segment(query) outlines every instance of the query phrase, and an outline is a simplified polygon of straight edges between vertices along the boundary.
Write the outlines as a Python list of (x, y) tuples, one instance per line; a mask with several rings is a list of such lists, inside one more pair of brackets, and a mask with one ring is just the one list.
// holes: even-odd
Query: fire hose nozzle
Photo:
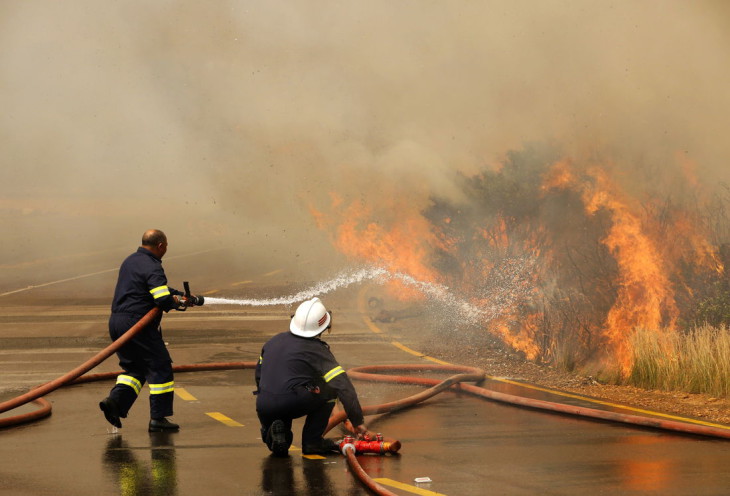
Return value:
[(191, 295), (187, 297), (186, 296), (186, 300), (191, 301), (189, 302), (193, 304), (187, 306), (202, 306), (204, 303), (204, 296), (199, 296)]
[(183, 284), (185, 292), (182, 299), (183, 299), (182, 304), (183, 309), (190, 306), (202, 306), (204, 303), (204, 297), (200, 296), (192, 295), (190, 292), (189, 282), (185, 280)]

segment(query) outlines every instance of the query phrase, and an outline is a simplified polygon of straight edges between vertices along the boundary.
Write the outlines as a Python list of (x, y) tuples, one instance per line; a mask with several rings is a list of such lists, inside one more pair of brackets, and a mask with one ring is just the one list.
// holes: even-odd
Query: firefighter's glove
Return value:
[(173, 308), (178, 311), (185, 311), (188, 305), (187, 304), (187, 300), (185, 297), (177, 295), (173, 296), (174, 301), (174, 305)]
[(368, 439), (372, 437), (366, 426), (362, 424), (355, 427), (354, 426), (355, 433), (358, 439), (363, 439), (368, 438)]

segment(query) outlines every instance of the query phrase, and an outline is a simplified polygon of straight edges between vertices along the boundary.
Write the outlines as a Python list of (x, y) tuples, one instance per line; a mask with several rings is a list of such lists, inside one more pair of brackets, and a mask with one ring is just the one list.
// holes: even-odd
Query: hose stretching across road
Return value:
[(0, 419), (0, 428), (23, 423), (50, 415), (51, 411), (50, 404), (41, 397), (63, 386), (71, 383), (77, 378), (102, 362), (132, 338), (159, 315), (160, 309), (156, 308), (151, 310), (140, 319), (137, 323), (118, 339), (87, 361), (60, 377), (54, 380), (39, 386), (22, 395), (11, 399), (0, 404), (0, 414), (32, 401), (42, 405), (41, 409), (33, 412), (3, 419)]
[[(30, 390), (26, 393), (6, 401), (0, 404), (0, 414), (31, 402), (35, 403), (41, 407), (34, 411), (0, 419), (0, 428), (7, 427), (28, 422), (49, 416), (51, 412), (51, 405), (43, 396), (65, 385), (83, 383), (114, 378), (121, 372), (113, 372), (81, 376), (98, 365), (114, 353), (157, 317), (160, 310), (155, 308), (142, 317), (138, 322), (119, 338), (87, 361), (60, 377)], [(257, 362), (235, 362), (231, 363), (218, 363), (173, 366), (173, 372), (185, 372), (255, 368)]]
[[(432, 387), (419, 393), (393, 402), (363, 407), (363, 414), (370, 415), (392, 412), (410, 407), (446, 390), (464, 392), (490, 400), (525, 407), (634, 425), (718, 438), (730, 439), (730, 427), (725, 428), (719, 425), (705, 425), (615, 412), (512, 395), (491, 390), (480, 386), (486, 376), (482, 369), (453, 365), (436, 365), (407, 364), (403, 365), (382, 365), (358, 367), (347, 371), (349, 378), (369, 381), (428, 386)], [(51, 415), (51, 405), (43, 396), (65, 385), (115, 378), (119, 372), (96, 374), (82, 376), (114, 353), (159, 315), (160, 309), (152, 309), (122, 336), (86, 362), (60, 377), (0, 404), (0, 414), (32, 401), (41, 406), (36, 411), (0, 419), (0, 428), (29, 422)], [(257, 362), (231, 362), (174, 366), (174, 372), (182, 372), (255, 368)], [(346, 449), (345, 456), (354, 474), (371, 490), (382, 495), (394, 495), (369, 477), (358, 463), (354, 452)], [(458, 373), (444, 380), (413, 376), (414, 372)], [(346, 420), (345, 412), (336, 412), (331, 417), (325, 433)], [(407, 372), (412, 375), (383, 375), (394, 372)], [(345, 427), (352, 431), (352, 426), (346, 423)], [(463, 384), (468, 381), (476, 384)]]

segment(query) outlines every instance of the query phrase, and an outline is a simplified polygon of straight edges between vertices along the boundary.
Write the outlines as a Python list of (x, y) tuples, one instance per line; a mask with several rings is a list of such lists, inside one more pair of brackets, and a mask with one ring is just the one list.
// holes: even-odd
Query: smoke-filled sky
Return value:
[(6, 0), (0, 3), (0, 215), (7, 244), (22, 244), (30, 255), (49, 235), (65, 241), (90, 228), (107, 239), (135, 245), (143, 230), (155, 226), (184, 239), (196, 236), (255, 241), (257, 237), (272, 236), (276, 243), (316, 246), (325, 235), (316, 229), (307, 206), (327, 204), (331, 193), (374, 205), (391, 196), (411, 197), (415, 209), (424, 204), (429, 194), (452, 195), (454, 172), (471, 173), (498, 161), (505, 152), (532, 141), (552, 141), (571, 155), (609, 153), (630, 165), (660, 164), (679, 153), (697, 163), (700, 176), (709, 184), (730, 180), (730, 7), (723, 1), (502, 0), (498, 1), (176, 1), (70, 2)]

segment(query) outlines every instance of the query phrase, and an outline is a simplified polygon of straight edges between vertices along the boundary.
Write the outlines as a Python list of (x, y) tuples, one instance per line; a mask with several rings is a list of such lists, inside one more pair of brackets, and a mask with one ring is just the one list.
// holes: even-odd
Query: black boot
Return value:
[(287, 428), (282, 420), (275, 420), (271, 425), (269, 429), (265, 440), (267, 445), (272, 451), (274, 456), (280, 457), (284, 457), (288, 456), (288, 450), (291, 443), (287, 441)]
[(107, 421), (115, 427), (120, 428), (122, 427), (119, 411), (118, 405), (114, 399), (107, 397), (99, 403), (99, 407), (103, 412)]
[(150, 420), (148, 431), (151, 432), (175, 432), (179, 430), (179, 425), (175, 423), (171, 422), (166, 418), (154, 418)]
[(339, 453), (340, 451), (339, 443), (332, 439), (323, 438), (319, 442), (311, 443), (307, 443), (303, 444), (302, 450), (303, 454), (307, 455), (312, 454), (322, 455), (326, 454)]

